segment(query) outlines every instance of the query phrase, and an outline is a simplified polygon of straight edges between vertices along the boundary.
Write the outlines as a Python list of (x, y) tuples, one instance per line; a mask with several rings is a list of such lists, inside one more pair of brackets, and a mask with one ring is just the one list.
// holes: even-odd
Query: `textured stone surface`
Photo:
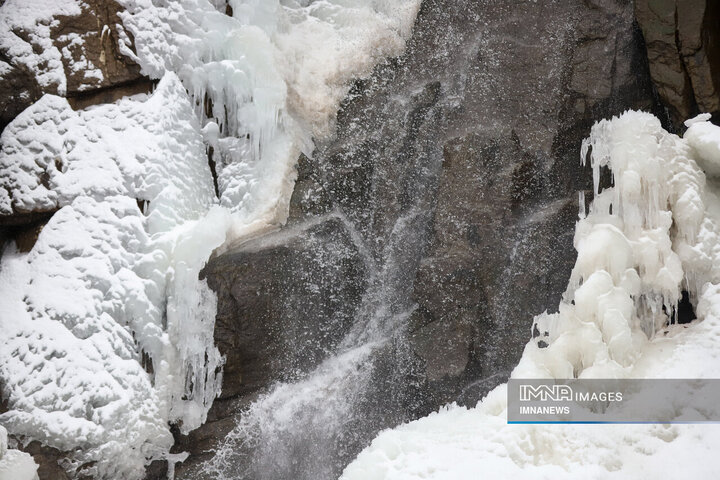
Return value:
[(238, 412), (271, 383), (282, 380), (290, 381), (309, 371), (334, 352), (338, 344), (348, 332), (365, 286), (365, 264), (343, 220), (330, 213), (260, 237), (237, 246), (211, 260), (202, 273), (218, 296), (218, 312), (216, 320), (215, 340), (220, 351), (226, 358), (221, 396), (213, 405), (206, 424), (184, 437), (178, 435), (176, 449), (190, 452), (193, 456), (177, 469), (181, 479), (198, 462), (207, 457), (210, 451), (234, 426), (233, 414)]
[[(6, 127), (18, 114), (41, 97), (44, 92), (38, 84), (33, 73), (28, 68), (23, 65), (14, 65), (10, 71), (0, 77), (0, 131)], [(4, 52), (0, 52), (1, 59), (6, 61), (7, 57)]]
[[(121, 54), (118, 45), (121, 39), (117, 28), (122, 28), (122, 22), (117, 13), (122, 9), (114, 0), (87, 0), (82, 3), (81, 14), (76, 16), (60, 16), (54, 19), (57, 23), (51, 28), (51, 36), (54, 46), (61, 52), (63, 68), (67, 81), (66, 96), (77, 98), (78, 106), (86, 106), (87, 100), (82, 99), (87, 96), (93, 96), (98, 91), (120, 87), (132, 90), (138, 87), (127, 86), (137, 82), (143, 83), (147, 82), (141, 74), (139, 66), (127, 57)], [(36, 74), (21, 63), (14, 61), (11, 52), (0, 50), (0, 59), (8, 63), (11, 67), (9, 71), (0, 76), (0, 131), (19, 113), (46, 93), (58, 94), (57, 85), (53, 84), (41, 88), (36, 78)], [(32, 36), (21, 30), (12, 32), (32, 45)], [(130, 32), (122, 31), (132, 41)], [(96, 70), (100, 72), (101, 76), (94, 74)]]
[[(312, 216), (317, 210), (338, 208), (354, 225), (379, 263), (384, 261), (383, 250), (413, 207), (431, 214), (427, 223), (415, 222), (415, 237), (425, 239), (426, 247), (417, 266), (399, 271), (408, 278), (408, 294), (418, 305), (404, 332), (414, 358), (419, 358), (429, 407), (455, 400), (472, 404), (509, 374), (530, 335), (531, 317), (557, 305), (575, 258), (572, 244), (578, 190), (588, 189), (590, 175), (580, 167), (579, 146), (594, 121), (632, 108), (655, 109), (642, 38), (634, 24), (633, 5), (627, 2), (449, 2), (425, 1), (405, 56), (378, 69), (374, 78), (359, 84), (339, 115), (338, 137), (320, 146), (313, 159), (304, 163), (306, 181), (299, 182), (293, 211)], [(417, 202), (426, 190), (427, 200)]]
[[(78, 109), (101, 103), (109, 103), (128, 95), (150, 92), (156, 83), (141, 75), (139, 66), (120, 52), (119, 46), (122, 24), (118, 14), (122, 9), (114, 0), (90, 0), (82, 3), (80, 16), (57, 16), (51, 29), (51, 38), (54, 46), (61, 52), (63, 68), (67, 82), (66, 95), (72, 107)], [(30, 71), (23, 62), (15, 61), (10, 51), (5, 51), (0, 45), (0, 59), (9, 65), (9, 70), (0, 75), (0, 131), (22, 111), (46, 93), (58, 94), (58, 85), (52, 84), (41, 87), (36, 79), (37, 72)], [(32, 247), (42, 226), (53, 213), (48, 211), (14, 212), (0, 218), (0, 252), (6, 240), (15, 240), (21, 250), (25, 251)], [(33, 37), (27, 32), (19, 30), (12, 32), (19, 38), (31, 44), (36, 49), (41, 47), (33, 44)], [(122, 34), (133, 40), (129, 33), (123, 30)]]
[(24, 446), (18, 445), (22, 450), (30, 454), (38, 465), (38, 476), (40, 480), (70, 480), (70, 478), (60, 464), (65, 458), (64, 454), (56, 449), (45, 446), (36, 441), (34, 441)]
[[(53, 31), (54, 42), (63, 54), (63, 63), (67, 81), (67, 97), (81, 96), (85, 92), (107, 88), (142, 79), (139, 66), (120, 52), (118, 45), (120, 41), (118, 28), (122, 28), (122, 22), (118, 14), (123, 8), (113, 0), (85, 0), (81, 14), (73, 17), (60, 17), (58, 25)], [(102, 72), (102, 78), (88, 78), (85, 68), (75, 68), (86, 63), (93, 65)], [(81, 38), (82, 42), (72, 41), (74, 33)], [(125, 30), (123, 34), (132, 39), (131, 33)]]
[(702, 112), (720, 114), (720, 0), (636, 0), (635, 13), (644, 35), (652, 79), (663, 102), (668, 108), (676, 128), (680, 129), (684, 120)]
[(219, 296), (215, 337), (219, 350), (227, 358), (221, 399), (252, 392), (275, 380), (291, 380), (299, 373), (306, 372), (332, 353), (351, 325), (354, 312), (364, 289), (364, 263), (341, 219), (328, 215), (288, 229), (252, 240), (211, 260), (203, 272), (207, 276), (209, 285)]
[[(292, 381), (331, 354), (349, 330), (369, 284), (380, 285), (392, 292), (387, 300), (392, 313), (413, 309), (407, 321), (373, 359), (373, 378), (358, 404), (357, 417), (349, 418), (341, 452), (328, 452), (341, 465), (372, 439), (377, 430), (420, 416), (451, 400), (471, 405), (508, 375), (529, 335), (532, 316), (557, 305), (575, 257), (571, 246), (578, 191), (589, 188), (589, 174), (579, 166), (579, 144), (595, 120), (637, 107), (663, 114), (652, 93), (651, 79), (675, 126), (698, 111), (720, 112), (718, 0), (609, 0), (525, 2), (513, 1), (425, 0), (405, 56), (378, 67), (370, 79), (358, 82), (339, 112), (336, 138), (320, 141), (312, 159), (302, 157), (287, 228), (244, 243), (213, 259), (203, 273), (219, 298), (216, 340), (227, 361), (222, 395), (210, 411), (206, 425), (186, 436), (177, 435), (176, 450), (193, 454), (178, 475), (206, 457), (234, 425), (233, 416), (275, 380)], [(153, 88), (118, 50), (118, 6), (114, 1), (90, 0), (80, 16), (62, 18), (52, 34), (63, 55), (71, 104), (77, 109)], [(17, 66), (0, 79), (0, 128), (46, 91), (39, 87), (33, 73)], [(31, 443), (30, 447), (52, 479), (60, 454)], [(32, 242), (37, 217), (15, 220), (26, 242)], [(89, 79), (78, 65), (83, 56), (103, 71), (103, 80)], [(148, 478), (165, 478), (165, 466), (158, 461), (149, 469)], [(84, 38), (83, 46), (67, 43), (72, 32)]]

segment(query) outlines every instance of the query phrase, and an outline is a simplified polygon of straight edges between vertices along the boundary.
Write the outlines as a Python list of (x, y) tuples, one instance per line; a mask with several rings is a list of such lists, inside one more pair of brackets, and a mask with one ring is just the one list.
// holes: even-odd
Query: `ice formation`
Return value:
[[(95, 462), (98, 476), (140, 477), (145, 459), (161, 456), (173, 442), (166, 422), (181, 420), (186, 428), (199, 426), (220, 380), (214, 375), (222, 360), (211, 342), (197, 343), (212, 337), (213, 312), (198, 313), (191, 303), (208, 288), (197, 281), (197, 273), (213, 247), (225, 240), (222, 220), (216, 233), (202, 225), (215, 197), (198, 121), (177, 77), (168, 72), (150, 97), (141, 96), (76, 112), (60, 97), (47, 95), (16, 118), (3, 133), (0, 168), (3, 184), (9, 187), (0, 207), (4, 210), (58, 210), (44, 228), (31, 252), (25, 255), (10, 250), (3, 258), (0, 280), (2, 378), (11, 409), (0, 417), (13, 434), (64, 450), (83, 449), (77, 452), (77, 462)], [(183, 337), (176, 332), (187, 330), (190, 322), (199, 335)], [(151, 358), (150, 375), (140, 362), (144, 353)], [(193, 242), (203, 242), (203, 248), (187, 248)], [(195, 283), (186, 280), (193, 270)], [(195, 296), (187, 296), (189, 286)]]
[[(544, 335), (528, 342), (513, 378), (717, 378), (720, 374), (720, 198), (711, 177), (720, 154), (720, 127), (710, 124), (706, 115), (692, 120), (683, 139), (664, 131), (653, 115), (633, 111), (595, 124), (581, 154), (584, 162), (589, 152), (595, 183), (594, 199), (588, 213), (582, 206), (575, 237), (578, 258), (558, 313), (536, 316), (533, 326)], [(720, 428), (716, 425), (506, 425), (506, 385), (500, 385), (472, 409), (451, 406), (425, 418), (382, 433), (346, 469), (341, 479), (472, 479), (487, 475), (505, 478), (715, 478), (719, 471), (713, 446), (720, 440)], [(689, 325), (676, 324), (674, 311), (683, 289), (696, 307), (698, 320)], [(612, 171), (613, 186), (601, 189), (599, 176), (605, 166)], [(686, 406), (669, 402), (678, 419)]]
[(294, 165), (300, 152), (312, 154), (312, 137), (328, 133), (340, 102), (348, 90), (351, 78), (367, 75), (379, 59), (400, 53), (409, 34), (419, 5), (419, 0), (389, 0), (369, 2), (362, 0), (333, 0), (314, 2), (300, 2), (293, 0), (232, 0), (228, 2), (232, 16), (226, 15), (224, 1), (220, 12), (208, 0), (183, 0), (171, 3), (160, 0), (119, 0), (127, 10), (121, 15), (125, 25), (135, 38), (137, 55), (128, 52), (142, 67), (144, 73), (156, 79), (168, 70), (176, 72), (193, 97), (198, 113), (203, 120), (206, 141), (212, 147), (217, 166), (220, 204), (230, 209), (244, 230), (284, 223), (295, 177)]
[[(312, 153), (312, 138), (331, 132), (334, 115), (353, 78), (365, 75), (384, 57), (399, 54), (410, 32), (419, 0), (374, 1), (340, 0), (314, 2), (239, 0), (121, 0), (120, 51), (140, 63), (143, 73), (159, 81), (154, 92), (74, 112), (63, 97), (46, 95), (8, 124), (0, 139), (0, 209), (1, 213), (54, 212), (29, 254), (7, 246), (0, 267), (0, 376), (9, 408), (0, 420), (19, 441), (35, 440), (70, 453), (71, 467), (98, 478), (142, 478), (145, 464), (154, 458), (167, 458), (172, 439), (167, 422), (176, 422), (184, 433), (200, 425), (220, 388), (222, 359), (213, 344), (215, 297), (198, 275), (211, 253), (227, 241), (284, 223), (295, 176), (294, 165), (300, 152)], [(0, 42), (12, 58), (33, 73), (41, 86), (64, 95), (66, 83), (60, 53), (49, 37), (57, 15), (78, 15), (81, 2), (66, 0), (56, 2), (7, 0), (0, 7)], [(208, 149), (217, 163), (218, 200), (208, 159)], [(20, 31), (28, 33), (29, 43), (16, 34)]]

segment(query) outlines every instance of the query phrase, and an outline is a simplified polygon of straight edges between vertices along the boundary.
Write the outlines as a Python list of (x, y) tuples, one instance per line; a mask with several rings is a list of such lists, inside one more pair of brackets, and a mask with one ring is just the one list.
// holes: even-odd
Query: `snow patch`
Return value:
[[(710, 117), (704, 117), (700, 115), (693, 120), (684, 136), (685, 140), (695, 149), (697, 162), (708, 176), (715, 177), (720, 176), (720, 133), (720, 127), (714, 125), (708, 121)], [(697, 120), (701, 118), (705, 119), (705, 121)]]

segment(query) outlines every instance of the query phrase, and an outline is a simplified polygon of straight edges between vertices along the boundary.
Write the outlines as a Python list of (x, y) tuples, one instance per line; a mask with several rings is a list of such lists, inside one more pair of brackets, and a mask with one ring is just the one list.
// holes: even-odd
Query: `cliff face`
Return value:
[[(325, 455), (336, 464), (335, 473), (380, 429), (419, 416), (453, 400), (473, 406), (483, 394), (506, 378), (530, 337), (531, 317), (557, 305), (574, 262), (573, 229), (578, 210), (577, 191), (589, 189), (590, 174), (580, 167), (579, 146), (594, 121), (633, 108), (663, 113), (652, 86), (642, 34), (636, 23), (633, 4), (626, 2), (449, 2), (424, 1), (405, 55), (377, 68), (372, 78), (357, 83), (338, 114), (336, 137), (318, 144), (312, 159), (301, 158), (288, 227), (267, 237), (268, 247), (257, 249), (259, 239), (212, 259), (204, 272), (220, 301), (216, 341), (230, 360), (225, 374), (228, 396), (214, 407), (217, 421), (195, 432), (182, 444), (198, 455), (197, 441), (245, 404), (248, 393), (261, 391), (253, 363), (232, 360), (255, 352), (268, 340), (277, 353), (272, 368), (261, 369), (266, 382), (300, 377), (318, 363), (322, 349), (293, 346), (282, 339), (288, 332), (329, 330), (328, 354), (354, 324), (364, 325), (367, 308), (358, 298), (378, 297), (376, 288), (387, 291), (379, 307), (387, 317), (408, 315), (382, 333), (389, 341), (372, 357), (373, 373), (357, 412), (335, 450)], [(261, 286), (251, 294), (238, 294), (248, 282)], [(266, 329), (279, 324), (286, 334), (267, 336)], [(282, 362), (288, 349), (305, 360)], [(347, 262), (353, 275), (344, 275), (337, 262)], [(301, 468), (291, 472), (299, 479), (308, 473)], [(317, 262), (329, 252), (334, 260)], [(276, 278), (291, 279), (284, 288)], [(319, 311), (317, 298), (325, 298)]]
[[(312, 158), (300, 157), (287, 227), (237, 245), (210, 260), (202, 275), (219, 297), (215, 341), (226, 359), (223, 390), (204, 426), (186, 436), (176, 434), (176, 452), (190, 451), (190, 458), (177, 468), (179, 478), (200, 478), (197, 469), (233, 428), (237, 416), (274, 383), (302, 380), (325, 360), (365, 342), (379, 344), (367, 361), (370, 377), (353, 393), (354, 410), (319, 454), (304, 444), (314, 431), (291, 444), (282, 454), (311, 457), (265, 473), (276, 478), (332, 478), (381, 429), (425, 414), (450, 401), (474, 405), (482, 395), (507, 377), (531, 335), (531, 317), (557, 305), (574, 262), (573, 229), (578, 209), (577, 192), (590, 189), (590, 174), (579, 165), (580, 144), (594, 122), (632, 108), (652, 111), (677, 131), (685, 118), (701, 111), (719, 112), (720, 66), (720, 4), (717, 0), (544, 2), (424, 0), (405, 54), (376, 68), (371, 78), (357, 82), (343, 103), (332, 138), (318, 140)], [(5, 67), (0, 76), (0, 128), (46, 92), (67, 96), (75, 109), (151, 89), (152, 84), (121, 51), (132, 46), (132, 38), (121, 28), (115, 1), (88, 1), (80, 12), (57, 12), (43, 36), (30, 35), (21, 22), (9, 26), (23, 46), (15, 52), (0, 52)], [(7, 236), (28, 250), (51, 211), (15, 211), (0, 218), (0, 245)], [(41, 465), (41, 477), (64, 478), (62, 453), (34, 442), (25, 447)], [(164, 478), (166, 466), (158, 461), (149, 469), (148, 478)], [(63, 70), (67, 84), (53, 83), (52, 68)], [(317, 464), (329, 465), (317, 476)]]
[(651, 76), (659, 95), (677, 127), (687, 118), (703, 112), (720, 114), (720, 2), (716, 0), (669, 1), (665, 0), (637, 0), (635, 4), (635, 13), (646, 42)]

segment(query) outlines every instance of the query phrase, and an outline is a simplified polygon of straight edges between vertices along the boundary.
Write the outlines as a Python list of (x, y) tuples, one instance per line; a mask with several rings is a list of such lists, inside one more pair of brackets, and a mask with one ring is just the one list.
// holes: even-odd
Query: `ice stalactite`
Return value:
[[(212, 249), (225, 241), (226, 215), (212, 211), (213, 191), (198, 122), (178, 78), (169, 72), (152, 95), (135, 97), (75, 113), (64, 98), (47, 95), (20, 115), (3, 132), (0, 154), (0, 173), (11, 194), (0, 202), (1, 209), (57, 209), (28, 254), (8, 250), (3, 258), (0, 285), (3, 394), (11, 407), (0, 419), (19, 439), (40, 441), (62, 451), (73, 451), (75, 466), (90, 464), (83, 472), (101, 478), (141, 478), (146, 460), (162, 457), (173, 443), (167, 421), (182, 421), (184, 428), (200, 425), (219, 386), (220, 356), (212, 342), (214, 313), (196, 306), (213, 301), (186, 293), (186, 277), (196, 275)], [(146, 373), (141, 362), (143, 354), (150, 358)], [(181, 330), (192, 330), (192, 337), (176, 333)], [(193, 384), (192, 392), (186, 392), (185, 383)]]
[(184, 0), (174, 3), (157, 0), (120, 0), (127, 10), (122, 16), (126, 28), (134, 35), (137, 55), (130, 53), (150, 77), (158, 77), (168, 70), (177, 73), (192, 96), (197, 112), (203, 121), (205, 137), (216, 158), (221, 205), (234, 212), (240, 235), (250, 230), (284, 223), (296, 173), (294, 166), (300, 152), (312, 155), (312, 136), (323, 136), (331, 131), (335, 113), (353, 78), (366, 76), (377, 62), (386, 57), (400, 54), (410, 31), (420, 3), (416, 0), (404, 0), (373, 2), (353, 1), (298, 2), (286, 0), (261, 2), (237, 0), (212, 4), (206, 0)]
[[(582, 215), (576, 226), (575, 245), (578, 257), (558, 313), (541, 315), (535, 319), (535, 325), (549, 346), (543, 349), (528, 347), (516, 371), (523, 375), (558, 378), (589, 377), (612, 378), (626, 376), (646, 345), (660, 330), (677, 321), (676, 312), (684, 289), (695, 304), (707, 283), (720, 281), (712, 271), (714, 242), (718, 237), (718, 225), (707, 203), (715, 199), (706, 186), (705, 175), (698, 164), (704, 162), (695, 149), (694, 131), (711, 123), (703, 122), (690, 127), (687, 141), (663, 131), (657, 119), (648, 114), (629, 112), (618, 118), (598, 122), (583, 145), (581, 157), (584, 162), (589, 153), (594, 179), (594, 197), (588, 215)], [(601, 167), (610, 168), (614, 185), (600, 191), (599, 180)]]
[[(590, 156), (594, 179), (594, 197), (588, 212), (581, 208), (575, 238), (578, 257), (558, 313), (538, 315), (532, 329), (540, 335), (528, 343), (512, 378), (717, 378), (720, 374), (720, 199), (716, 176), (720, 170), (720, 129), (703, 116), (690, 120), (684, 139), (664, 131), (653, 115), (631, 111), (596, 124), (582, 150), (583, 162)], [(714, 447), (720, 439), (718, 425), (618, 425), (594, 426), (572, 425), (506, 425), (506, 385), (500, 385), (472, 409), (451, 406), (425, 418), (380, 434), (345, 470), (342, 479), (408, 479), (437, 478), (470, 479), (486, 473), (513, 478), (607, 478), (711, 478), (717, 476)], [(688, 325), (677, 324), (674, 312), (684, 290), (696, 308), (698, 320)], [(599, 180), (603, 166), (611, 170), (614, 184), (602, 190)], [(671, 403), (677, 416), (687, 407)]]

